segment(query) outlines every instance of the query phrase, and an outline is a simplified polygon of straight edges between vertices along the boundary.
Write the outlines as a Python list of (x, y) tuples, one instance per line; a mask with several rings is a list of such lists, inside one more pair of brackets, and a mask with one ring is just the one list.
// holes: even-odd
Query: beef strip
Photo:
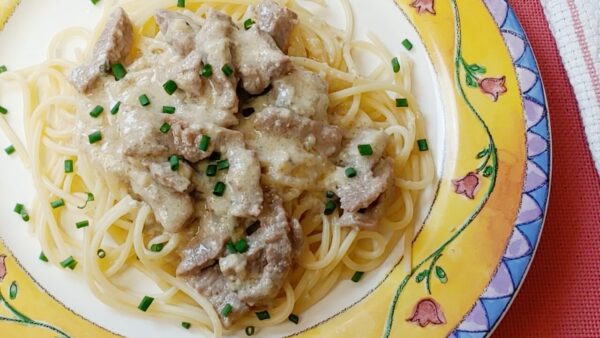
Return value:
[(233, 50), (233, 59), (242, 83), (243, 87), (249, 94), (256, 95), (261, 93), (270, 85), (272, 80), (284, 75), (292, 70), (292, 64), (289, 57), (282, 52), (268, 34), (254, 26), (248, 30), (237, 30), (234, 34), (235, 47)]
[[(225, 327), (229, 327), (238, 319), (250, 310), (248, 306), (244, 302), (240, 300), (236, 293), (229, 288), (225, 278), (217, 265), (204, 269), (201, 273), (185, 277), (187, 283), (201, 294), (208, 298), (209, 302), (214, 306), (220, 317)], [(221, 312), (228, 303), (232, 307), (232, 311), (227, 317), (223, 316)]]
[(192, 199), (188, 194), (175, 192), (168, 188), (159, 184), (153, 180), (149, 171), (143, 168), (136, 167), (132, 167), (128, 174), (132, 190), (137, 195), (152, 208), (156, 220), (163, 226), (166, 231), (175, 233), (180, 231), (191, 217), (194, 209)]
[(149, 168), (152, 178), (159, 184), (176, 192), (183, 193), (189, 192), (191, 187), (191, 181), (190, 179), (193, 173), (193, 170), (190, 165), (183, 161), (180, 161), (178, 170), (176, 171), (172, 170), (170, 163), (166, 162), (153, 162), (143, 161), (143, 164)]
[(154, 17), (165, 40), (180, 54), (184, 56), (188, 55), (191, 51), (195, 49), (195, 37), (202, 27), (191, 17), (184, 14), (163, 9), (159, 9), (155, 13)]
[[(339, 167), (334, 174), (334, 179), (336, 187), (336, 193), (340, 197), (341, 207), (344, 212), (343, 217), (346, 223), (350, 220), (361, 219), (365, 219), (358, 214), (360, 210), (371, 207), (375, 207), (374, 203), (391, 187), (392, 183), (393, 169), (390, 161), (382, 158), (387, 142), (387, 135), (381, 131), (368, 129), (360, 132), (348, 143), (339, 155), (339, 160), (342, 167)], [(369, 156), (362, 156), (358, 150), (358, 145), (370, 145), (374, 153)], [(345, 173), (345, 169), (351, 167), (357, 171), (356, 177), (348, 178)], [(354, 214), (346, 216), (346, 213)], [(365, 220), (365, 224), (369, 223)]]
[(342, 136), (342, 132), (337, 126), (333, 126), (295, 114), (287, 108), (268, 107), (257, 114), (255, 124), (258, 131), (275, 134), (287, 138), (293, 139), (303, 144), (307, 150), (315, 150), (324, 156), (328, 157), (338, 152), (341, 146)]
[(123, 61), (130, 52), (133, 42), (133, 26), (127, 14), (120, 6), (110, 16), (104, 29), (94, 47), (91, 59), (88, 63), (74, 69), (70, 75), (69, 80), (77, 90), (83, 93), (87, 93), (91, 91), (99, 78), (103, 74), (110, 70), (111, 65)]
[(213, 74), (210, 78), (210, 82), (215, 92), (216, 102), (216, 108), (229, 112), (236, 113), (238, 106), (238, 100), (236, 91), (237, 83), (236, 73), (228, 76), (223, 72), (223, 67), (227, 65), (233, 69), (235, 65), (233, 64), (232, 49), (234, 45), (232, 37), (234, 32), (237, 28), (228, 15), (212, 9), (207, 12), (205, 23), (196, 38), (196, 45), (201, 54), (203, 63), (212, 65), (213, 70)]
[(231, 239), (232, 234), (237, 225), (237, 218), (225, 215), (219, 216), (212, 212), (207, 210), (204, 217), (200, 220), (199, 231), (179, 253), (182, 259), (177, 268), (177, 276), (188, 276), (199, 273), (203, 269), (215, 263), (217, 259), (223, 255), (226, 242)]
[(160, 114), (145, 110), (140, 107), (122, 104), (119, 113), (116, 117), (116, 127), (122, 142), (123, 153), (128, 156), (140, 157), (169, 156), (169, 146), (170, 142), (168, 136), (160, 132), (160, 128), (164, 120)]
[(273, 88), (268, 96), (268, 101), (276, 106), (288, 108), (298, 114), (303, 116), (321, 121), (326, 121), (328, 106), (329, 106), (328, 85), (326, 81), (321, 75), (308, 71), (297, 69), (289, 74), (278, 79), (273, 82)]
[(271, 35), (281, 50), (287, 52), (290, 36), (297, 22), (298, 17), (296, 13), (284, 7), (271, 0), (264, 0), (255, 7), (254, 12), (258, 27), (263, 31)]
[(171, 77), (177, 84), (179, 89), (183, 90), (193, 96), (202, 96), (203, 82), (200, 72), (203, 66), (201, 54), (197, 51), (193, 50), (178, 64), (173, 69), (171, 72)]
[(297, 254), (302, 245), (302, 238), (301, 231), (289, 221), (280, 197), (274, 191), (266, 191), (262, 211), (258, 218), (260, 222), (260, 228), (253, 234), (248, 237), (249, 250), (242, 254), (231, 254), (220, 259), (219, 265), (228, 282), (229, 288), (237, 291), (238, 298), (252, 306), (265, 305), (276, 296), (283, 285), (291, 269)]

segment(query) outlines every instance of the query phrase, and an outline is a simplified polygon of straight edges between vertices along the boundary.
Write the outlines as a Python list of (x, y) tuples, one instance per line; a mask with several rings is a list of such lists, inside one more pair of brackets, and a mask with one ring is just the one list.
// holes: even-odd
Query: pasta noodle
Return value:
[[(148, 314), (189, 322), (218, 337), (224, 333), (219, 317), (207, 299), (174, 275), (178, 257), (175, 249), (184, 241), (181, 235), (164, 233), (145, 227), (152, 210), (147, 205), (133, 199), (124, 185), (115, 178), (99, 174), (79, 151), (72, 139), (78, 112), (84, 108), (65, 76), (89, 54), (101, 30), (89, 31), (82, 28), (71, 28), (57, 35), (50, 45), (47, 62), (19, 71), (0, 74), (0, 79), (15, 86), (22, 93), (26, 138), (24, 144), (1, 117), (0, 127), (14, 145), (24, 164), (30, 168), (37, 194), (31, 208), (33, 230), (50, 262), (58, 264), (70, 255), (81, 264), (77, 271), (83, 272), (87, 284), (96, 297), (108, 305), (127, 311), (135, 311), (144, 294), (133, 285), (120, 285), (117, 277), (129, 270), (136, 270), (163, 292), (157, 293)], [(251, 325), (258, 327), (272, 326), (285, 321), (290, 313), (305, 310), (328, 294), (341, 279), (346, 279), (354, 271), (371, 271), (379, 267), (399, 241), (405, 245), (405, 260), (410, 264), (410, 246), (415, 232), (414, 217), (419, 192), (431, 185), (435, 175), (431, 153), (418, 151), (416, 141), (424, 138), (424, 123), (411, 94), (411, 65), (405, 57), (400, 57), (401, 72), (395, 74), (389, 65), (392, 55), (375, 36), (370, 35), (370, 41), (352, 41), (354, 26), (351, 8), (347, 0), (341, 0), (347, 27), (343, 31), (330, 26), (294, 1), (285, 4), (299, 14), (300, 25), (292, 35), (289, 53), (295, 65), (325, 74), (330, 88), (330, 122), (346, 129), (363, 125), (381, 128), (392, 138), (386, 153), (393, 161), (396, 182), (385, 215), (377, 231), (335, 226), (336, 215), (323, 216), (321, 200), (304, 191), (316, 180), (309, 172), (292, 177), (263, 177), (270, 185), (286, 185), (285, 206), (287, 213), (300, 221), (306, 237), (304, 252), (270, 311), (271, 319), (261, 321), (252, 316), (243, 317), (233, 329)], [(117, 3), (126, 10), (137, 28), (136, 44), (142, 44), (145, 36), (153, 36), (157, 32), (152, 16), (155, 9), (173, 7), (173, 0), (127, 0)], [(217, 8), (240, 21), (254, 0), (187, 0), (187, 8), (201, 17), (209, 7)], [(357, 53), (368, 53), (380, 62), (369, 75), (362, 74), (357, 65)], [(104, 2), (101, 28), (117, 1)], [(89, 218), (89, 227), (74, 232), (73, 221)], [(407, 108), (396, 108), (394, 97), (408, 98), (412, 105)], [(74, 174), (64, 174), (63, 163), (67, 159), (75, 161)], [(51, 207), (51, 201), (63, 199), (67, 207), (56, 210)], [(64, 51), (72, 41), (84, 42), (83, 48)], [(152, 252), (147, 248), (157, 243), (166, 243), (162, 252)], [(73, 56), (73, 61), (61, 58), (67, 54)], [(98, 258), (99, 249), (106, 257)], [(93, 193), (93, 202), (88, 192)]]

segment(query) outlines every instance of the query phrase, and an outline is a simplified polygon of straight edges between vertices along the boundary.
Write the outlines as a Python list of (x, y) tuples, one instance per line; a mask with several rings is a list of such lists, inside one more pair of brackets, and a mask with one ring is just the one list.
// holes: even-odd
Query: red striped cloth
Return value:
[(595, 169), (582, 124), (576, 99), (540, 4), (538, 0), (510, 0), (530, 40), (539, 63), (549, 102), (553, 141), (552, 191), (546, 223), (536, 258), (520, 292), (508, 314), (494, 334), (495, 338), (563, 337), (574, 338), (600, 338), (600, 179)]

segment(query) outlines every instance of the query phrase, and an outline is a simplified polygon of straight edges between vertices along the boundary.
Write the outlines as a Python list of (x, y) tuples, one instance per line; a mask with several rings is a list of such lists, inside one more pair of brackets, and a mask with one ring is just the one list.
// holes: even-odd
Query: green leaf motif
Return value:
[(493, 174), (494, 170), (495, 169), (491, 166), (487, 166), (484, 170), (483, 172), (483, 176), (485, 177), (489, 177)]
[(448, 282), (448, 278), (446, 273), (444, 269), (440, 266), (436, 266), (435, 270), (437, 278), (439, 279), (442, 284), (446, 284)]
[(11, 300), (12, 300), (16, 299), (18, 292), (18, 287), (16, 283), (16, 281), (13, 281), (10, 286), (9, 291), (9, 296)]
[(478, 74), (485, 74), (486, 72), (486, 68), (477, 64), (473, 64), (468, 67), (471, 72)]
[(488, 155), (489, 153), (489, 148), (487, 148), (483, 150), (477, 154), (477, 159), (481, 159)]
[(475, 77), (468, 73), (466, 77), (466, 82), (469, 87), (473, 87), (474, 88), (478, 87), (477, 81), (476, 81)]
[(426, 279), (429, 273), (429, 270), (425, 270), (421, 272), (416, 276), (416, 281), (417, 283), (421, 283), (422, 281)]

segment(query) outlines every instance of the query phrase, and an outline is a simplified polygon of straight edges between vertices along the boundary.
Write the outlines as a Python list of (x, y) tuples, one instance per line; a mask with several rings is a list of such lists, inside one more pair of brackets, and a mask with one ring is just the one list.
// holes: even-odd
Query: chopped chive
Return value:
[(225, 306), (221, 311), (221, 315), (224, 317), (228, 317), (231, 313), (233, 310), (233, 306), (229, 303), (225, 305)]
[(180, 166), (179, 157), (176, 155), (172, 155), (169, 159), (170, 166), (172, 171), (178, 171)]
[(217, 170), (217, 165), (210, 165), (207, 167), (206, 174), (208, 177), (212, 177), (216, 176)]
[(87, 197), (84, 205), (82, 206), (78, 206), (78, 209), (85, 209), (87, 207), (88, 203), (94, 201), (95, 199), (94, 195), (92, 193), (88, 192), (87, 195)]
[(139, 97), (139, 101), (142, 106), (146, 106), (150, 105), (151, 101), (150, 100), (146, 94), (144, 94)]
[(251, 116), (251, 115), (255, 113), (255, 108), (251, 107), (247, 107), (242, 110), (242, 115), (247, 118)]
[(24, 211), (25, 211), (25, 208), (23, 204), (19, 203), (18, 202), (13, 210), (15, 213), (20, 214)]
[(227, 159), (223, 159), (225, 160), (218, 161), (217, 166), (218, 170), (225, 170), (229, 168), (230, 166), (229, 161)]
[(43, 251), (42, 251), (39, 256), (39, 260), (44, 261), (42, 262), (47, 262), (49, 261), (47, 257), (46, 256)]
[(184, 8), (185, 8), (186, 4), (185, 0), (178, 0), (177, 3), (177, 7)]
[(176, 108), (172, 106), (163, 106), (162, 109), (162, 113), (167, 114), (174, 114), (176, 110)]
[(85, 220), (83, 221), (79, 221), (81, 222), (76, 223), (76, 228), (79, 229), (84, 228), (89, 226), (89, 221)]
[(97, 131), (90, 134), (88, 135), (89, 143), (92, 144), (96, 143), (102, 140), (102, 135), (101, 131)]
[(120, 63), (116, 63), (111, 66), (111, 69), (114, 77), (116, 81), (118, 81), (122, 79), (126, 76), (127, 72), (124, 66)]
[(7, 155), (12, 155), (16, 151), (13, 145), (11, 145), (4, 149), (4, 150)]
[(171, 128), (170, 124), (165, 122), (160, 128), (160, 131), (164, 134), (168, 133), (169, 132)]
[(211, 139), (210, 136), (206, 135), (203, 135), (199, 144), (198, 148), (202, 151), (207, 151), (209, 147)]
[(183, 322), (182, 321), (181, 326), (184, 328), (189, 330), (191, 326), (191, 323), (187, 322)]
[(60, 265), (64, 268), (68, 268), (72, 270), (74, 270), (78, 263), (72, 256), (69, 256), (68, 258), (61, 262), (60, 261)]
[(422, 152), (424, 152), (429, 150), (428, 143), (426, 139), (420, 139), (417, 141), (418, 149)]
[(150, 248), (150, 251), (155, 252), (161, 252), (163, 249), (166, 243), (159, 243), (155, 244), (152, 244)]
[(293, 313), (289, 315), (288, 319), (295, 324), (298, 324), (299, 322), (299, 317)]
[(148, 296), (144, 296), (144, 297), (138, 306), (138, 309), (144, 312), (146, 312), (155, 299), (153, 298)]
[(177, 84), (172, 80), (168, 80), (167, 82), (163, 84), (164, 91), (168, 93), (166, 94), (172, 95), (178, 88)]
[(249, 246), (246, 240), (244, 239), (239, 239), (235, 244), (235, 248), (238, 253), (244, 253), (248, 251), (249, 247)]
[(326, 197), (329, 198), (333, 198), (335, 197), (335, 193), (332, 191), (327, 191), (326, 193)]
[(207, 78), (212, 76), (213, 74), (213, 69), (211, 64), (205, 64), (202, 69), (201, 74), (203, 77)]
[(0, 113), (5, 115), (5, 114), (9, 113), (8, 112), (7, 108), (6, 108), (2, 106), (0, 106)]
[(406, 39), (402, 41), (402, 45), (409, 51), (411, 51), (413, 49), (413, 45), (411, 41), (407, 39)]
[(334, 201), (330, 200), (326, 202), (324, 213), (325, 215), (329, 215), (333, 214), (333, 213), (337, 207), (336, 203)]
[(260, 222), (258, 221), (256, 221), (247, 228), (245, 232), (249, 236), (256, 232), (260, 227)]
[(92, 4), (95, 5), (99, 2), (101, 1), (99, 0), (91, 0)]
[(97, 106), (93, 108), (93, 110), (89, 113), (93, 118), (97, 118), (101, 115), (104, 110), (104, 108), (102, 106), (98, 105)]
[(65, 201), (62, 199), (57, 199), (59, 200), (52, 201), (50, 204), (53, 209), (56, 209), (65, 206)]
[(5, 65), (1, 65), (0, 68), (0, 73), (3, 73), (7, 71), (7, 67)]
[(348, 178), (353, 178), (357, 176), (357, 172), (355, 168), (351, 167), (345, 169), (345, 173)]
[(226, 184), (220, 181), (218, 182), (217, 182), (214, 188), (213, 193), (216, 196), (222, 197), (223, 196), (226, 189)]
[(119, 101), (112, 107), (111, 112), (112, 115), (116, 115), (119, 111), (121, 103), (121, 101)]
[(97, 256), (102, 259), (106, 257), (106, 252), (102, 249), (98, 249), (97, 252)]
[(399, 61), (397, 57), (394, 57), (391, 62), (394, 73), (398, 73), (400, 70), (400, 65)]
[(23, 221), (25, 222), (29, 222), (30, 218), (30, 217), (27, 212), (26, 213), (25, 211), (20, 214)]
[(69, 159), (64, 161), (64, 172), (67, 173), (73, 173), (74, 169), (74, 165), (73, 160), (72, 160)]
[(358, 145), (358, 150), (361, 156), (369, 156), (373, 155), (373, 150), (371, 145), (369, 144), (360, 144), (362, 145)]
[(210, 161), (214, 162), (215, 161), (219, 161), (221, 158), (221, 153), (219, 152), (214, 152), (210, 155), (209, 160)]
[(253, 326), (249, 326), (245, 328), (245, 332), (247, 336), (251, 336), (254, 335), (255, 331), (255, 327)]
[(358, 283), (360, 281), (364, 274), (364, 272), (360, 271), (356, 271), (358, 272), (355, 272), (351, 279), (353, 282)]
[(228, 253), (233, 254), (237, 253), (237, 251), (234, 243), (230, 240), (226, 242), (225, 246), (227, 250)]
[(232, 67), (228, 64), (225, 64), (221, 69), (224, 74), (228, 77), (232, 75), (234, 71)]
[(250, 18), (246, 20), (245, 19), (244, 26), (245, 30), (249, 30), (255, 23), (256, 22), (252, 19)]
[(409, 107), (408, 99), (404, 98), (400, 98), (396, 99), (396, 107), (400, 107), (402, 108)]
[(263, 320), (270, 319), (270, 315), (268, 311), (264, 310), (266, 311), (257, 312), (255, 313), (257, 317), (259, 320)]

